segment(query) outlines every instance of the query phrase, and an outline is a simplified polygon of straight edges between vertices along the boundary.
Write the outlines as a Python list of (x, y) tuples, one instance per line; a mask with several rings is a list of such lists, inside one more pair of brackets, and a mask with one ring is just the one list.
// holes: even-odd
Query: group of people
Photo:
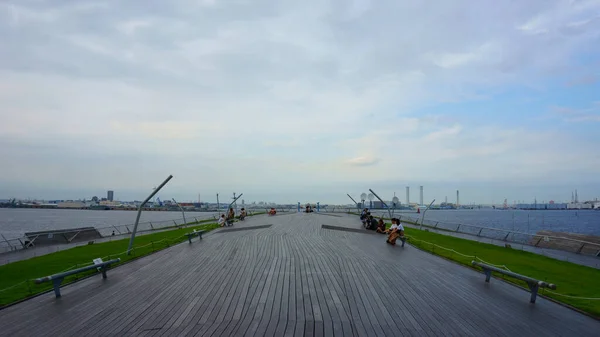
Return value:
[[(232, 226), (235, 218), (235, 212), (233, 208), (229, 208), (229, 210), (226, 215), (224, 214), (221, 215), (218, 222), (219, 226), (223, 227), (226, 226)], [(239, 215), (239, 219), (240, 221), (244, 221), (244, 220), (247, 215), (245, 208), (242, 208)]]
[(386, 242), (390, 244), (395, 245), (397, 238), (404, 238), (404, 228), (399, 219), (397, 218), (391, 218), (392, 223), (391, 227), (387, 230), (385, 223), (382, 218), (378, 220), (372, 215), (366, 207), (361, 213), (360, 218), (362, 222), (364, 227), (368, 230), (374, 230), (379, 233), (388, 235)]

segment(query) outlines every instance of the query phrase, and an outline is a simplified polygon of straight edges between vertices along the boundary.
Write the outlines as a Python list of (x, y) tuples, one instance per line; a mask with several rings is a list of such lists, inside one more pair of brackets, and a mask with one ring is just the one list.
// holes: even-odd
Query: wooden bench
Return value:
[(193, 232), (184, 234), (188, 237), (188, 238), (190, 245), (192, 242), (192, 238), (196, 236), (198, 236), (201, 240), (202, 238), (202, 234), (206, 231), (202, 230), (197, 230), (199, 231), (194, 230)]
[(80, 268), (44, 277), (35, 279), (35, 284), (40, 284), (46, 282), (52, 281), (56, 298), (61, 297), (60, 290), (60, 285), (65, 277), (83, 272), (94, 269), (96, 269), (102, 273), (103, 280), (107, 278), (106, 272), (109, 266), (112, 264), (120, 262), (120, 258), (119, 258), (104, 262), (100, 258), (98, 263), (95, 259), (95, 264)]
[(529, 287), (531, 292), (530, 303), (535, 303), (537, 295), (539, 288), (548, 288), (554, 290), (556, 289), (556, 285), (542, 281), (526, 276), (521, 275), (516, 273), (483, 263), (472, 261), (471, 265), (482, 268), (486, 276), (485, 282), (489, 282), (491, 277), (491, 273), (495, 272), (515, 278), (523, 281), (527, 283)]

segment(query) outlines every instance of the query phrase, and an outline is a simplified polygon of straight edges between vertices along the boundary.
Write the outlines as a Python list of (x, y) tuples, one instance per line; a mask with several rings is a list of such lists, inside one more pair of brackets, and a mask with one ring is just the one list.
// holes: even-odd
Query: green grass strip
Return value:
[[(494, 245), (413, 228), (405, 227), (405, 234), (408, 238), (409, 243), (423, 250), (456, 262), (473, 269), (480, 270), (480, 268), (471, 266), (471, 261), (481, 259), (486, 263), (505, 267), (514, 272), (558, 285), (557, 290), (553, 292), (547, 289), (540, 289), (539, 293), (552, 299), (571, 306), (600, 319), (600, 270), (566, 261), (559, 260), (530, 252)], [(494, 272), (493, 275), (528, 289), (525, 282)], [(402, 223), (419, 224), (409, 221), (402, 220)], [(387, 223), (385, 227), (389, 228), (391, 224)], [(567, 296), (579, 297), (581, 298), (571, 298)], [(485, 276), (482, 275), (482, 283)]]
[[(557, 285), (556, 293), (571, 296), (587, 298), (600, 298), (600, 270), (593, 268), (555, 259), (529, 252), (445, 235), (411, 228), (405, 228), (405, 233), (408, 237), (409, 243), (423, 250), (454, 261), (471, 268), (471, 261), (478, 258), (490, 264), (506, 266), (511, 271)], [(541, 289), (540, 294), (569, 305), (586, 312), (597, 318), (600, 318), (600, 300), (578, 299), (557, 295), (545, 289)], [(493, 273), (494, 275), (521, 286), (527, 287), (525, 282), (500, 274)], [(482, 275), (482, 284), (485, 277)]]
[[(126, 254), (129, 242), (129, 238), (81, 246), (0, 266), (0, 306), (4, 306), (51, 289), (53, 284), (49, 282), (38, 285), (34, 283), (33, 279), (92, 264), (92, 260), (96, 258), (110, 259), (121, 258), (120, 264), (158, 251), (189, 239), (184, 234), (196, 229), (209, 231), (218, 227), (216, 222), (178, 229), (168, 230), (150, 234), (136, 236), (131, 256)], [(70, 282), (95, 273), (93, 270), (64, 278), (63, 285)]]
[[(52, 289), (52, 284), (49, 282), (38, 285), (34, 283), (34, 279), (93, 264), (92, 259), (101, 258), (106, 261), (115, 258), (121, 258), (120, 264), (152, 253), (169, 247), (175, 244), (188, 240), (184, 234), (196, 229), (209, 231), (219, 227), (213, 219), (205, 219), (196, 222), (175, 226), (156, 228), (154, 233), (136, 236), (131, 255), (125, 254), (129, 243), (129, 237), (112, 241), (80, 246), (0, 266), (0, 307), (5, 306), (18, 301)], [(93, 270), (64, 278), (62, 285), (96, 273), (97, 272)], [(246, 217), (266, 214), (265, 211), (252, 213)]]

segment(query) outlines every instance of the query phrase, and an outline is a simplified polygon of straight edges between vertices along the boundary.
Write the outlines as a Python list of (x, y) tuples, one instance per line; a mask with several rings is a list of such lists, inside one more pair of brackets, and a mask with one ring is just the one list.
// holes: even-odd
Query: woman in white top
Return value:
[(397, 239), (404, 236), (404, 227), (400, 224), (399, 219), (393, 218), (395, 219), (392, 219), (393, 224), (390, 228), (389, 234), (388, 238), (386, 242), (390, 244), (395, 245)]
[(391, 227), (384, 232), (385, 234), (389, 234), (390, 233), (398, 227), (398, 226), (395, 221), (395, 219), (392, 219), (392, 223)]

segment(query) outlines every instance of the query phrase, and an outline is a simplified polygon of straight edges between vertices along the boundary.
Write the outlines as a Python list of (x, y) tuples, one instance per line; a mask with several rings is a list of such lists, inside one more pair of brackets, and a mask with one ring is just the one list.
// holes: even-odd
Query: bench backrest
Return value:
[(552, 289), (556, 289), (555, 285), (526, 276), (519, 274), (503, 269), (490, 265), (482, 263), (476, 261), (472, 261), (472, 265), (482, 267), (480, 268), (486, 269), (510, 276), (517, 279), (530, 283), (534, 283), (541, 287), (546, 287)]
[(111, 264), (120, 262), (120, 258), (115, 259), (100, 263), (87, 266), (81, 268), (75, 269), (60, 273), (40, 278), (36, 279), (34, 283), (41, 283), (68, 276), (72, 275), (89, 270), (107, 266), (111, 265)]

